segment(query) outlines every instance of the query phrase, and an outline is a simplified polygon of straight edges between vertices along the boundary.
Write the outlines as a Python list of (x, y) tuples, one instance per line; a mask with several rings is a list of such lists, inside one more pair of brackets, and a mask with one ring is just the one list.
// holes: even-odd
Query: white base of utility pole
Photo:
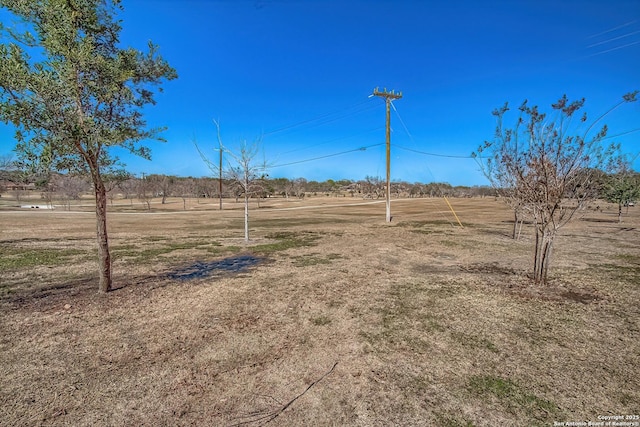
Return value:
[(386, 222), (391, 222), (392, 217), (391, 216), (391, 203), (389, 198), (387, 198), (386, 205)]

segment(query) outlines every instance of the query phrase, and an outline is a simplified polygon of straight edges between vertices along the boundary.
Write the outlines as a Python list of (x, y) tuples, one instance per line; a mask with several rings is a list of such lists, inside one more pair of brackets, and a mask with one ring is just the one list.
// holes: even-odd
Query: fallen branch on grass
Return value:
[(263, 422), (261, 425), (265, 425), (269, 423), (275, 419), (280, 415), (298, 399), (308, 392), (311, 388), (321, 381), (326, 377), (333, 372), (338, 363), (339, 362), (335, 362), (331, 369), (328, 371), (318, 379), (310, 384), (304, 391), (279, 408), (268, 413), (251, 420), (242, 421), (231, 425), (231, 427), (234, 427), (252, 424), (254, 423)]

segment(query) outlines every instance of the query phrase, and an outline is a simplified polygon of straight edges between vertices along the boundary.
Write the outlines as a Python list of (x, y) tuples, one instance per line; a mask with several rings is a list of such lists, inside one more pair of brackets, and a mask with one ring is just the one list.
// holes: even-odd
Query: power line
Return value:
[(609, 29), (593, 35), (592, 35), (586, 38), (588, 39), (593, 38), (609, 33), (628, 26), (633, 24), (637, 22), (637, 20), (633, 20), (628, 22)]
[[(467, 156), (455, 155), (439, 154), (426, 152), (395, 145), (395, 147), (403, 150), (425, 155), (429, 156), (449, 158), (474, 158), (469, 155)], [(413, 143), (417, 145), (415, 140), (402, 119), (394, 104), (392, 102), (391, 104), (399, 120), (403, 126), (405, 131)]]
[(379, 146), (384, 145), (384, 143), (372, 144), (374, 145), (365, 146), (354, 149), (341, 152), (322, 156), (312, 158), (298, 161), (281, 164), (272, 166), (274, 168), (309, 162), (318, 160), (337, 156), (342, 155), (353, 152), (360, 151), (366, 151), (367, 149)]
[(280, 153), (280, 155), (283, 155), (308, 149), (313, 148), (330, 143), (343, 140), (348, 139), (367, 134), (380, 130), (385, 127), (377, 127), (377, 128), (366, 130), (368, 131), (361, 132), (357, 134), (349, 135), (351, 136), (340, 137), (315, 144), (311, 145), (308, 145), (288, 151)]
[(637, 128), (624, 132), (614, 135), (608, 136), (606, 136), (602, 139), (605, 140), (622, 136), (640, 131), (640, 128)]
[(268, 131), (264, 132), (264, 135), (271, 135), (279, 133), (318, 121), (321, 121), (312, 126), (318, 126), (345, 118), (377, 107), (377, 105), (371, 105), (364, 108), (360, 108), (347, 114), (336, 116), (338, 117), (331, 117), (343, 112), (351, 110), (362, 106), (366, 104), (371, 103), (369, 99), (366, 99), (350, 106), (346, 107), (308, 119)]
[(587, 56), (587, 58), (603, 54), (610, 52), (628, 47), (635, 45), (640, 44), (640, 41), (636, 41), (627, 44), (609, 49), (592, 54)]
[(415, 143), (414, 139), (412, 135), (409, 131), (406, 125), (401, 117), (398, 112), (393, 102), (391, 102), (391, 106), (392, 106), (396, 115), (404, 128), (405, 131), (412, 141), (413, 142)]
[(611, 38), (610, 38), (606, 40), (591, 44), (591, 45), (587, 46), (587, 48), (590, 48), (608, 43), (634, 35), (640, 33), (640, 29), (632, 32)]
[[(397, 110), (394, 104), (394, 110), (398, 118), (403, 125), (406, 132), (410, 139), (414, 145), (417, 145), (412, 135), (408, 130), (408, 129), (404, 123), (404, 122), (400, 116), (399, 112)], [(430, 174), (434, 181), (438, 181), (437, 180), (434, 174), (430, 168), (428, 164), (425, 163), (425, 167), (429, 174)], [(402, 147), (397, 147), (402, 149), (404, 148)]]
[(452, 158), (456, 158), (467, 159), (474, 158), (470, 155), (465, 156), (459, 155), (451, 155), (432, 153), (417, 150), (395, 145), (395, 147), (403, 150), (434, 157)]
[[(436, 155), (432, 153), (428, 153), (417, 150), (409, 149), (400, 146), (396, 146), (396, 147), (404, 150), (418, 153), (426, 155), (434, 155), (439, 157), (462, 158), (468, 158), (463, 156), (443, 155)], [(394, 110), (398, 118), (402, 124), (407, 134), (410, 138), (415, 145), (415, 141), (412, 135), (409, 131), (406, 125), (400, 116), (394, 104)], [(442, 194), (444, 199), (456, 218), (462, 228), (462, 224), (456, 214), (446, 197)], [(438, 181), (435, 176), (427, 164), (425, 162), (425, 167), (434, 180), (434, 181)], [(440, 213), (443, 217), (445, 216), (441, 213)], [(453, 224), (449, 221), (453, 225)]]

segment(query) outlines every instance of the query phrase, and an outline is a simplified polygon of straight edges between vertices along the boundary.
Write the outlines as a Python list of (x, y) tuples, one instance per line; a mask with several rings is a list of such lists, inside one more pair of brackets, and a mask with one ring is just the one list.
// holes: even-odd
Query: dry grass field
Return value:
[(106, 295), (97, 294), (95, 222), (90, 206), (74, 206), (71, 212), (0, 208), (0, 425), (147, 426), (197, 425), (202, 426), (550, 426), (560, 422), (597, 421), (599, 416), (640, 414), (640, 207), (631, 208), (622, 225), (617, 223), (614, 206), (603, 203), (601, 211), (586, 211), (558, 236), (549, 287), (533, 288), (525, 278), (531, 263), (532, 235), (526, 225), (520, 242), (510, 239), (511, 214), (503, 204), (490, 198), (450, 200), (465, 227), (460, 229), (442, 199), (397, 200), (392, 203), (393, 222), (384, 223), (384, 204), (356, 199), (312, 197), (303, 201), (274, 199), (251, 206), (251, 243), (242, 242), (242, 206), (229, 203), (219, 212), (215, 200), (208, 204), (190, 201), (185, 212), (179, 198), (146, 213), (138, 202), (117, 201), (109, 216), (116, 290)]

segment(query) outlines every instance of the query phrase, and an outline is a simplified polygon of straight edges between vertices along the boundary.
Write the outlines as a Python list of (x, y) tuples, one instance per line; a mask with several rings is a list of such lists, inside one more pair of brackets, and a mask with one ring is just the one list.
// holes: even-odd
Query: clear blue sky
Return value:
[[(148, 39), (160, 46), (160, 52), (178, 72), (180, 78), (164, 85), (165, 92), (157, 98), (158, 104), (145, 112), (150, 126), (167, 126), (166, 143), (149, 142), (153, 161), (121, 156), (132, 172), (202, 176), (210, 173), (194, 149), (193, 139), (214, 158), (217, 142), (213, 118), (220, 121), (223, 143), (233, 149), (240, 141), (261, 139), (265, 158), (272, 166), (271, 177), (304, 177), (310, 180), (351, 179), (385, 175), (385, 108), (383, 99), (369, 96), (375, 87), (403, 92), (403, 98), (394, 102), (397, 112), (392, 110), (392, 180), (449, 182), (455, 185), (486, 184), (473, 159), (431, 156), (419, 152), (468, 157), (485, 139), (492, 139), (495, 123), (490, 111), (507, 101), (516, 108), (524, 99), (545, 108), (565, 93), (572, 99), (586, 97), (586, 111), (593, 117), (605, 111), (625, 93), (640, 88), (640, 4), (639, 0), (522, 1), (310, 0), (124, 0), (122, 45), (145, 49)], [(612, 136), (640, 128), (640, 102), (625, 106), (606, 120)], [(632, 157), (640, 152), (640, 131), (615, 138)], [(11, 129), (1, 127), (0, 154), (9, 152), (13, 146)], [(635, 159), (634, 168), (640, 171), (640, 158)]]

